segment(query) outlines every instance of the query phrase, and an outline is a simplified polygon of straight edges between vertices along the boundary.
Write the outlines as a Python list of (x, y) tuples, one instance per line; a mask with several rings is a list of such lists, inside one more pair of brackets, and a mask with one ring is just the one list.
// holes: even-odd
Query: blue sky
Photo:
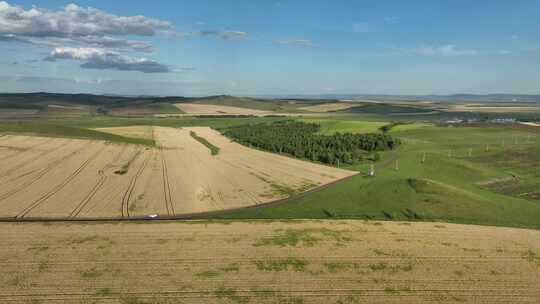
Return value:
[(359, 1), (161, 1), (155, 1), (77, 1), (0, 1), (0, 91), (10, 92), (46, 91), (130, 94), (184, 95), (234, 94), (239, 95), (282, 94), (401, 94), (502, 93), (540, 94), (540, 1), (477, 0), (473, 1)]

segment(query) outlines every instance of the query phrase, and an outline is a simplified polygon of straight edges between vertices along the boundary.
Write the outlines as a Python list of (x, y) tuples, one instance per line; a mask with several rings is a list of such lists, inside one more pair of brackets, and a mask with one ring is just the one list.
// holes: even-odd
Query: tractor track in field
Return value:
[(104, 174), (102, 170), (101, 169), (98, 173), (100, 177), (98, 181), (91, 190), (86, 196), (70, 214), (68, 217), (73, 218), (77, 217), (84, 208), (101, 188), (107, 180), (107, 176), (105, 175)]
[(90, 163), (107, 147), (104, 146), (98, 150), (85, 161), (71, 174), (60, 184), (55, 187), (51, 190), (35, 201), (29, 206), (24, 209), (20, 213), (16, 215), (16, 218), (23, 218), (31, 211), (40, 205), (44, 202), (49, 198), (63, 189), (67, 185), (85, 169), (88, 165)]
[(75, 155), (86, 148), (86, 144), (80, 148), (74, 151), (73, 151), (57, 160), (51, 163), (44, 168), (40, 169), (39, 173), (35, 177), (28, 181), (23, 183), (22, 185), (18, 187), (0, 195), (0, 202), (16, 194), (25, 189), (33, 184), (38, 181), (58, 164), (66, 160)]
[(127, 148), (126, 144), (119, 152), (111, 162), (105, 165), (102, 169), (98, 171), (99, 178), (94, 186), (86, 196), (70, 214), (69, 218), (74, 218), (78, 216), (95, 195), (102, 187), (105, 183), (108, 178), (105, 174), (105, 170), (113, 164), (120, 159), (120, 158), (125, 152)]
[(129, 203), (131, 199), (132, 194), (135, 187), (138, 179), (142, 174), (151, 158), (153, 153), (149, 153), (149, 155), (145, 158), (143, 162), (131, 180), (127, 190), (125, 192), (122, 198), (122, 218), (130, 217)]
[(163, 147), (160, 147), (160, 154), (162, 166), (163, 189), (164, 193), (165, 203), (168, 216), (174, 216), (175, 214), (174, 207), (174, 203), (172, 200), (171, 190), (169, 181), (167, 165), (163, 151)]
[[(35, 161), (60, 149), (65, 146), (61, 144), (59, 144), (59, 145), (41, 154), (39, 154), (35, 156), (27, 161), (21, 166), (16, 166), (0, 174), (0, 178), (6, 177), (10, 175), (14, 172), (19, 170), (31, 164)], [(15, 177), (12, 178), (7, 182), (11, 182), (17, 179), (28, 175), (40, 170), (43, 168), (39, 168), (24, 173)]]

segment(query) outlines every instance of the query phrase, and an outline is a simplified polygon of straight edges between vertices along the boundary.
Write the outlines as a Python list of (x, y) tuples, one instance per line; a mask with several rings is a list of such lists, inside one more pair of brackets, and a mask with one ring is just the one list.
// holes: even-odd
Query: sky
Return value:
[(534, 0), (415, 0), (401, 1), (328, 0), (228, 1), (215, 0), (103, 1), (16, 1), (0, 1), (0, 92), (32, 92), (95, 93), (99, 94), (196, 96), (225, 94), (238, 95), (401, 94), (454, 94), (461, 93), (484, 94), (493, 93), (540, 94), (540, 1)]

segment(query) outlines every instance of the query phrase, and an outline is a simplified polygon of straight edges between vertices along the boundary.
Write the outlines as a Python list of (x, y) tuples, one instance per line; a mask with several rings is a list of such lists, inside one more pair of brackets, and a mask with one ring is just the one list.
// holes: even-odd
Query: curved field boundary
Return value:
[[(190, 220), (209, 219), (216, 216), (223, 215), (244, 210), (249, 210), (265, 208), (285, 204), (309, 194), (317, 192), (332, 186), (346, 181), (361, 174), (361, 173), (346, 177), (307, 191), (290, 197), (274, 201), (251, 206), (223, 210), (185, 214), (177, 214), (170, 216), (160, 216), (151, 218), (147, 216), (129, 216), (129, 198), (135, 186), (138, 175), (134, 176), (130, 185), (124, 195), (122, 202), (122, 217), (86, 217), (82, 218), (68, 217), (26, 217), (22, 218), (0, 217), (0, 222), (87, 222), (127, 221), (156, 221), (179, 220)], [(139, 169), (138, 173), (141, 173), (149, 159), (148, 157)]]

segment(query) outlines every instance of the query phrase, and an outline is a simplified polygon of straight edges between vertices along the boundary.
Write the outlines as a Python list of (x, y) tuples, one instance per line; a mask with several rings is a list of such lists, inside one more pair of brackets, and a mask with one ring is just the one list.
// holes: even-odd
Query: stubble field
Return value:
[(437, 223), (372, 222), (358, 221), (310, 221), (260, 222), (165, 222), (142, 225), (136, 223), (68, 224), (8, 223), (0, 224), (0, 302), (6, 303), (345, 303), (538, 303), (540, 299), (540, 231)]

